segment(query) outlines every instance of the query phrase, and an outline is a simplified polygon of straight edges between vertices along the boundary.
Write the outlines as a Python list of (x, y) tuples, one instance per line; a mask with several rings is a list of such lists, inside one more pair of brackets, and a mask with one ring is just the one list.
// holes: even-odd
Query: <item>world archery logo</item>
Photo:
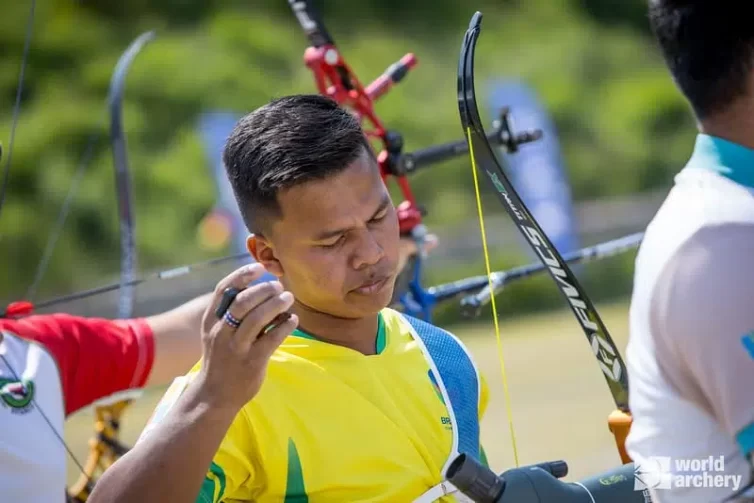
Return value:
[(35, 391), (34, 381), (30, 380), (22, 380), (0, 377), (0, 398), (6, 407), (10, 407), (13, 412), (18, 413), (25, 413), (31, 410), (31, 407)]
[(654, 456), (639, 462), (635, 462), (634, 469), (634, 490), (644, 490), (648, 489), (661, 490), (668, 490), (676, 488), (729, 488), (736, 492), (740, 487), (743, 481), (742, 475), (734, 473), (726, 473), (726, 464), (724, 456), (685, 459), (662, 456)]

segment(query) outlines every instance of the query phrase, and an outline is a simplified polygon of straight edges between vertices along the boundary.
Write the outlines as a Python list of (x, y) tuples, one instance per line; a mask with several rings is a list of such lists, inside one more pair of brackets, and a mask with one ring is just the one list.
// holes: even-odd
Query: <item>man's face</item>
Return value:
[(269, 237), (256, 239), (256, 256), (294, 295), (298, 303), (318, 311), (345, 318), (358, 318), (374, 314), (388, 305), (391, 299), (399, 256), (399, 229), (396, 211), (373, 158), (365, 154), (338, 174), (326, 179), (308, 182), (278, 194), (278, 201), (282, 210), (282, 216), (274, 220)]

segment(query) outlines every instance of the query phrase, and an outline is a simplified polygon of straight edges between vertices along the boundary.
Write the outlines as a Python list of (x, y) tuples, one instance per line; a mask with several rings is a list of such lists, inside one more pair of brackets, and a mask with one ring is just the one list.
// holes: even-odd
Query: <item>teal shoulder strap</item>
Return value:
[(450, 463), (458, 454), (463, 453), (480, 460), (480, 452), (479, 403), (480, 387), (478, 372), (465, 346), (452, 334), (440, 328), (410, 316), (402, 314), (413, 330), (415, 339), (421, 344), (423, 352), (429, 363), (433, 375), (441, 392), (450, 416), (453, 429), (453, 447), (443, 472), (444, 473)]

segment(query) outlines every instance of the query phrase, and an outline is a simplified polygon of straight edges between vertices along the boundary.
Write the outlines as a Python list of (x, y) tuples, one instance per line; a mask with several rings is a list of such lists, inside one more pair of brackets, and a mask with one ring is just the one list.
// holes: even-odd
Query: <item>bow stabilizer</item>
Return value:
[[(642, 242), (644, 235), (643, 231), (568, 253), (562, 257), (566, 263), (573, 264), (589, 262), (606, 258), (637, 248)], [(484, 276), (484, 285), (480, 286), (481, 290), (473, 294), (468, 295), (460, 301), (461, 312), (463, 316), (471, 318), (481, 315), (481, 307), (491, 302), (491, 298), (502, 291), (511, 277), (511, 271), (492, 273), (491, 286)], [(547, 269), (547, 264), (540, 260), (535, 266), (531, 265), (513, 269), (512, 271), (523, 269), (530, 270), (534, 267), (538, 271)]]
[[(621, 460), (625, 463), (632, 461), (625, 450), (624, 443), (631, 424), (628, 400), (628, 385), (626, 368), (619, 351), (603, 323), (596, 309), (570, 268), (520, 198), (497, 159), (485, 135), (478, 109), (474, 83), (474, 60), (476, 44), (481, 30), (482, 14), (478, 11), (472, 17), (462, 45), (458, 69), (458, 102), (461, 123), (468, 142), (473, 174), (477, 191), (477, 202), (480, 213), (480, 221), (486, 257), (486, 242), (477, 181), (477, 170), (482, 170), (503, 206), (528, 243), (544, 264), (567, 302), (583, 331), (607, 383), (617, 408), (608, 418), (609, 429), (614, 435)], [(491, 301), (496, 324), (497, 318), (493, 295)], [(490, 279), (490, 289), (494, 287)]]

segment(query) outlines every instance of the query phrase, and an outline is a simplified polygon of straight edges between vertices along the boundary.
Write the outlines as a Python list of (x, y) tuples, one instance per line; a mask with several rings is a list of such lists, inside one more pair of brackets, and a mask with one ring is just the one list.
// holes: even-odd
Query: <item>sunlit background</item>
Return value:
[[(40, 301), (119, 280), (121, 243), (107, 102), (108, 86), (118, 58), (138, 35), (154, 30), (156, 38), (138, 54), (128, 72), (123, 104), (138, 272), (144, 274), (235, 253), (242, 234), (223, 188), (219, 149), (234, 120), (273, 98), (292, 93), (316, 93), (313, 77), (302, 61), (308, 42), (285, 0), (230, 1), (182, 0), (112, 2), (51, 0), (38, 2), (18, 117), (13, 113), (26, 34), (29, 2), (5, 2), (0, 19), (0, 138), (4, 151), (0, 166), (11, 160), (7, 189), (0, 217), (0, 297), (6, 302), (21, 299)], [(510, 106), (516, 127), (542, 127), (545, 138), (502, 160), (519, 192), (562, 253), (643, 230), (689, 155), (696, 130), (687, 107), (668, 76), (649, 33), (643, 0), (484, 0), (464, 2), (449, 0), (331, 0), (314, 2), (346, 60), (365, 86), (409, 51), (420, 62), (402, 82), (376, 103), (376, 112), (389, 129), (402, 133), (406, 152), (462, 138), (456, 95), (456, 74), (461, 40), (475, 10), (485, 13), (476, 59), (476, 86), (484, 121), (491, 127), (502, 106)], [(456, 301), (437, 307), (434, 321), (453, 330), (471, 346), (490, 384), (493, 399), (483, 425), (483, 439), (493, 468), (500, 472), (515, 465), (507, 412), (512, 416), (520, 464), (563, 458), (570, 462), (572, 478), (595, 473), (620, 464), (606, 420), (614, 404), (582, 332), (547, 275), (513, 283), (497, 298), (512, 407), (506, 411), (496, 340), (488, 308), (475, 321), (460, 317)], [(441, 242), (427, 262), (423, 281), (430, 285), (485, 273), (470, 162), (465, 155), (410, 175), (417, 201), (428, 210), (424, 221)], [(575, 268), (622, 349), (627, 333), (626, 311), (635, 255), (634, 251)], [(136, 316), (166, 310), (208, 290), (239, 262), (230, 262), (172, 280), (151, 280), (136, 288)], [(492, 268), (499, 270), (535, 260), (494, 195), (483, 185), (483, 204)], [(116, 292), (46, 308), (94, 316), (116, 316)], [(162, 390), (150, 390), (124, 417), (124, 438), (130, 442), (137, 436)], [(78, 458), (85, 458), (92, 414), (85, 410), (69, 420), (65, 436)], [(10, 140), (13, 119), (18, 119), (11, 153)], [(391, 184), (397, 204), (403, 197)]]

